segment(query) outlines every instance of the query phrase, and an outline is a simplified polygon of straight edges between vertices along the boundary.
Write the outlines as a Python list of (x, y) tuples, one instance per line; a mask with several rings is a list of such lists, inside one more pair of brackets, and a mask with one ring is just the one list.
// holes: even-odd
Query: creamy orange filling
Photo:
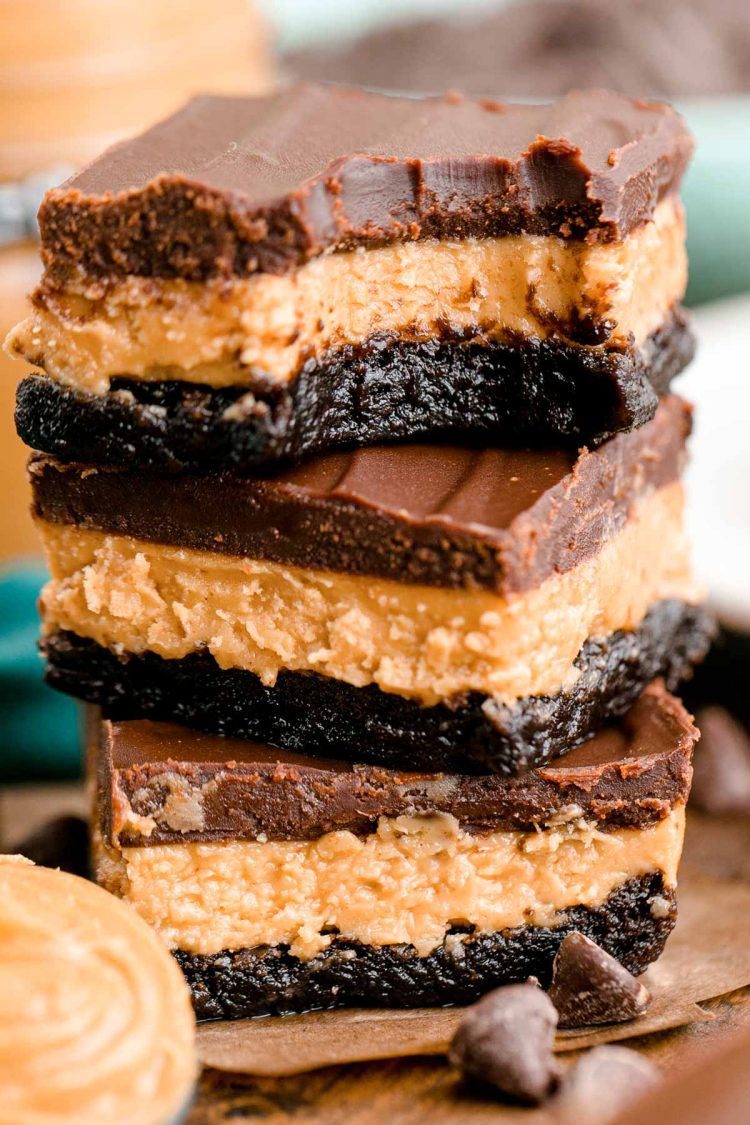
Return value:
[(271, 686), (281, 670), (312, 671), (358, 686), (375, 684), (383, 690), (432, 704), (467, 691), (476, 691), (504, 700), (556, 692), (573, 683), (579, 673), (574, 663), (586, 639), (637, 627), (653, 603), (670, 597), (692, 602), (696, 598), (683, 523), (683, 494), (678, 481), (643, 497), (625, 525), (594, 555), (567, 572), (555, 574), (530, 591), (504, 596), (488, 591), (437, 588), (196, 551), (40, 521), (52, 578), (40, 595), (45, 631), (70, 630), (118, 652), (154, 652), (165, 659), (178, 659), (205, 648), (223, 669), (246, 668)]
[(19, 857), (0, 857), (0, 1056), (1, 1122), (16, 1125), (111, 1122), (121, 1125), (166, 1125), (183, 1109), (195, 1080), (194, 1018), (185, 981), (161, 941), (129, 907), (86, 880), (54, 870), (34, 867)]
[(441, 944), (452, 925), (470, 925), (480, 932), (496, 932), (510, 927), (555, 925), (561, 911), (574, 906), (597, 906), (627, 880), (660, 871), (667, 885), (675, 884), (684, 831), (684, 811), (680, 806), (655, 826), (603, 833), (580, 819), (535, 832), (494, 831), (479, 835), (466, 832), (450, 814), (381, 818), (376, 832), (360, 837), (348, 831), (331, 832), (314, 841), (257, 841), (169, 844), (111, 852), (98, 873), (162, 936), (168, 946), (200, 954), (265, 945), (289, 944), (292, 954), (307, 960), (326, 948), (336, 936), (370, 945), (411, 944), (422, 957)]
[(107, 393), (110, 378), (121, 375), (144, 380), (174, 378), (218, 387), (245, 383), (255, 373), (282, 384), (293, 378), (307, 358), (366, 341), (376, 333), (390, 333), (411, 342), (444, 334), (475, 336), (479, 342), (517, 342), (520, 336), (575, 344), (581, 323), (598, 328), (600, 342), (616, 347), (638, 344), (659, 328), (686, 288), (685, 222), (679, 200), (670, 197), (658, 206), (653, 219), (620, 242), (590, 244), (548, 236), (523, 235), (489, 239), (405, 242), (374, 249), (325, 254), (285, 276), (263, 274), (246, 279), (202, 283), (131, 278), (104, 288), (84, 283), (61, 292), (39, 289), (33, 314), (9, 335), (6, 347), (70, 386), (95, 394)]

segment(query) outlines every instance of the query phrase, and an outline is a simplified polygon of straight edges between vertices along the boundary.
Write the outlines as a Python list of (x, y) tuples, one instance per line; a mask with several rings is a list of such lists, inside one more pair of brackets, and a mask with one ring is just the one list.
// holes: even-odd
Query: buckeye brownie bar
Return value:
[(590, 451), (480, 450), (446, 445), (384, 446), (324, 456), (274, 476), (192, 475), (72, 465), (37, 456), (31, 464), (35, 514), (46, 548), (52, 577), (41, 595), (49, 683), (106, 708), (110, 717), (175, 719), (199, 728), (267, 741), (296, 750), (416, 768), (466, 770), (468, 757), (507, 774), (547, 760), (587, 737), (609, 716), (622, 713), (651, 679), (661, 674), (674, 685), (704, 653), (711, 627), (694, 588), (683, 524), (682, 465), (691, 411), (680, 399), (667, 397), (652, 422)]
[(186, 973), (199, 1017), (227, 1018), (354, 1005), (403, 1007), (467, 1003), (496, 986), (536, 976), (548, 984), (556, 947), (571, 930), (586, 933), (636, 973), (658, 957), (675, 920), (675, 887), (696, 731), (681, 704), (657, 684), (650, 686), (618, 726), (606, 728), (561, 761), (517, 778), (405, 772), (299, 755), (251, 742), (235, 742), (152, 721), (92, 724), (91, 771), (98, 778), (94, 865), (99, 882), (131, 904), (163, 937)]
[(668, 107), (599, 91), (575, 92), (550, 105), (506, 105), (457, 97), (399, 98), (327, 86), (294, 85), (264, 98), (201, 97), (141, 136), (114, 148), (46, 197), (39, 214), (45, 273), (33, 296), (33, 313), (10, 337), (10, 349), (43, 370), (20, 385), (17, 416), (20, 435), (33, 448), (70, 460), (176, 468), (246, 466), (345, 445), (363, 445), (427, 434), (483, 434), (488, 441), (572, 438), (591, 443), (648, 421), (672, 378), (690, 359), (693, 344), (680, 305), (686, 282), (685, 230), (678, 189), (693, 144), (681, 118)]

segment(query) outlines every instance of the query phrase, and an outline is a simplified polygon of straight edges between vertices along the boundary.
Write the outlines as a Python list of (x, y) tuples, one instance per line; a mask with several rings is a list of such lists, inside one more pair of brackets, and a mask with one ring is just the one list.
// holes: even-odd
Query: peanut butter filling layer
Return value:
[(656, 826), (602, 833), (580, 819), (533, 833), (498, 831), (479, 835), (466, 832), (451, 814), (382, 818), (376, 831), (362, 838), (347, 831), (331, 832), (312, 842), (294, 841), (165, 844), (100, 854), (99, 878), (128, 901), (171, 947), (202, 955), (263, 945), (288, 944), (293, 955), (307, 960), (326, 948), (336, 936), (370, 945), (412, 944), (421, 957), (430, 954), (453, 925), (468, 925), (483, 933), (524, 926), (554, 926), (561, 911), (574, 906), (599, 906), (620, 884), (647, 873), (661, 872), (668, 886), (675, 883), (684, 834), (684, 809), (678, 806)]
[(7, 348), (73, 388), (100, 395), (108, 391), (110, 378), (123, 375), (142, 380), (176, 379), (218, 387), (241, 384), (259, 376), (283, 385), (295, 376), (305, 361), (387, 332), (414, 342), (443, 336), (516, 344), (526, 338), (624, 348), (641, 343), (662, 325), (668, 313), (684, 294), (687, 278), (683, 211), (677, 197), (668, 197), (658, 206), (652, 219), (619, 242), (586, 243), (549, 236), (524, 235), (457, 241), (419, 241), (324, 255), (283, 276), (260, 274), (244, 280), (204, 283), (132, 277), (104, 288), (86, 282), (59, 292), (43, 284), (34, 295), (34, 313), (8, 336)]
[(308, 570), (269, 562), (174, 547), (39, 520), (52, 576), (42, 593), (41, 604), (46, 633), (68, 630), (116, 651), (137, 654), (149, 650), (166, 659), (178, 659), (206, 648), (222, 669), (239, 668), (253, 672), (271, 686), (281, 670), (311, 671), (361, 687), (369, 684), (430, 705), (471, 690), (509, 702), (530, 695), (554, 694), (573, 683), (578, 673), (574, 663), (586, 639), (637, 627), (653, 604), (664, 599), (696, 600), (683, 521), (683, 491), (677, 481), (644, 496), (624, 526), (593, 555), (563, 574), (554, 574), (532, 590), (500, 596), (487, 590), (445, 589), (333, 572)]

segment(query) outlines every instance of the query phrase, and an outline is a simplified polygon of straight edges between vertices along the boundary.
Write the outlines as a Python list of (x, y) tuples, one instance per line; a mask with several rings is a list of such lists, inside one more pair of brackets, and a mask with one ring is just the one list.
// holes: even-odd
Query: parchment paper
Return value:
[[(626, 1023), (558, 1033), (556, 1050), (567, 1051), (635, 1037), (711, 1018), (698, 1004), (750, 984), (750, 886), (713, 879), (683, 867), (680, 878), (678, 923), (659, 962), (642, 977), (653, 997), (645, 1015)], [(255, 1020), (210, 1022), (199, 1026), (198, 1049), (204, 1065), (223, 1071), (269, 1077), (288, 1076), (330, 1065), (396, 1057), (443, 1054), (462, 1016), (463, 1009), (428, 1009), (407, 1011), (377, 1010), (348, 1010)]]

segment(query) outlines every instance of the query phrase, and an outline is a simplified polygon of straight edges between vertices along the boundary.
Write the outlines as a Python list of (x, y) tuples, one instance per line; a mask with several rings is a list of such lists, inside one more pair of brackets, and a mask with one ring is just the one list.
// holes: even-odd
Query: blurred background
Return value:
[[(677, 387), (699, 405), (690, 479), (691, 513), (698, 570), (725, 628), (720, 643), (692, 689), (691, 703), (718, 699), (750, 721), (750, 348), (750, 0), (362, 0), (221, 0), (0, 0), (0, 337), (24, 315), (24, 298), (39, 274), (34, 215), (42, 194), (119, 137), (139, 131), (198, 91), (258, 92), (296, 76), (410, 93), (456, 90), (507, 99), (548, 99), (575, 87), (601, 85), (639, 96), (671, 100), (685, 114), (698, 140), (697, 153), (684, 188), (689, 220), (690, 291), (700, 342), (699, 358)], [(73, 703), (43, 687), (36, 645), (35, 599), (45, 575), (28, 512), (24, 467), (27, 454), (15, 436), (12, 419), (14, 390), (23, 368), (0, 354), (0, 469), (3, 499), (0, 533), (0, 781), (71, 777), (78, 773), (77, 715)]]

